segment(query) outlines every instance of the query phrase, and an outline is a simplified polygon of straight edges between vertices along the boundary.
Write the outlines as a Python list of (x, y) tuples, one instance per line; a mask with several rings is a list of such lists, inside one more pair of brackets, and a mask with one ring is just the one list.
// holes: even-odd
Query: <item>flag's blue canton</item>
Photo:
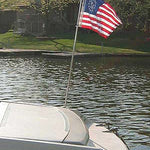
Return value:
[(84, 11), (91, 14), (96, 15), (97, 11), (98, 11), (99, 7), (100, 6), (105, 3), (103, 2), (105, 1), (99, 0), (86, 0), (85, 5), (85, 10)]

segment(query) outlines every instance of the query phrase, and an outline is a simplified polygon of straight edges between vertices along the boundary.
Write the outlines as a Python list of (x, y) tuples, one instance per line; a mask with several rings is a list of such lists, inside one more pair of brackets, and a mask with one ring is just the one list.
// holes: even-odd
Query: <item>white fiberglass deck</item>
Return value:
[(105, 132), (109, 130), (104, 127), (98, 127), (93, 123), (89, 123), (85, 124), (79, 115), (68, 109), (56, 107), (31, 105), (26, 104), (8, 103), (0, 102), (0, 150), (27, 150), (31, 149), (34, 150), (127, 150), (126, 146), (115, 134), (110, 132)]
[(71, 137), (70, 138), (70, 133), (72, 126), (68, 117), (63, 111), (63, 108), (49, 107), (43, 106), (28, 105), (9, 103), (0, 103), (0, 111), (1, 109), (0, 116), (0, 137), (12, 138), (19, 139), (26, 139), (30, 140), (47, 141), (55, 142), (74, 143), (84, 145), (86, 141), (86, 136), (88, 136), (86, 130), (86, 129), (80, 118), (74, 113), (73, 114), (70, 110), (70, 113), (68, 113), (72, 119), (73, 117), (75, 122), (78, 131), (79, 131), (77, 136)]

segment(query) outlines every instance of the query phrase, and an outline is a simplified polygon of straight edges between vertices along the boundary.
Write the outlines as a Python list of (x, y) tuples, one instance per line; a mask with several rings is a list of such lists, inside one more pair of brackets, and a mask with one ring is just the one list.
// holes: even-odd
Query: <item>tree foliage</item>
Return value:
[(149, 33), (150, 19), (150, 1), (148, 0), (117, 0), (113, 1), (111, 0), (107, 0), (114, 8), (117, 12), (117, 13), (121, 19), (123, 23), (123, 26), (124, 30), (129, 30), (148, 31)]
[(69, 6), (67, 5), (69, 4), (78, 2), (75, 0), (34, 0), (34, 1), (30, 3), (30, 6), (35, 9), (38, 13), (42, 15), (45, 23), (45, 29), (47, 34), (49, 29), (49, 24), (51, 20), (51, 14), (55, 14), (55, 16), (61, 13), (61, 12), (64, 8), (65, 7)]
[[(150, 0), (104, 0), (107, 2), (111, 4), (112, 6), (116, 11), (121, 20), (122, 20), (123, 24), (122, 26), (123, 30), (131, 30), (146, 31), (150, 32), (149, 30), (150, 22)], [(32, 7), (39, 13), (48, 21), (49, 16), (53, 10), (54, 11), (57, 13), (59, 13), (59, 11), (63, 10), (63, 8), (68, 6), (68, 4), (73, 3), (79, 3), (79, 0), (0, 0), (0, 9), (4, 9), (7, 8), (11, 9), (15, 9), (18, 7), (15, 7), (19, 4), (27, 5)]]
[(42, 12), (45, 11), (44, 9), (48, 10), (46, 9), (48, 9), (52, 8), (50, 9), (55, 8), (59, 8), (59, 10), (63, 9), (65, 7), (69, 4), (71, 3), (75, 3), (79, 0), (0, 0), (0, 7), (1, 11), (3, 9), (17, 9), (18, 4), (19, 5), (29, 6), (33, 5), (31, 6), (35, 5), (35, 8), (38, 3), (41, 7), (40, 7)]
[(47, 33), (50, 20), (50, 16), (54, 11), (55, 15), (56, 15), (60, 13), (64, 8), (65, 7), (69, 6), (67, 5), (69, 4), (78, 2), (78, 0), (0, 0), (0, 10), (7, 9), (12, 9), (19, 10), (20, 7), (17, 6), (27, 6), (35, 9), (36, 12), (42, 16), (45, 23), (45, 25), (46, 33)]
[(30, 5), (31, 0), (0, 0), (0, 10), (7, 9), (17, 9), (17, 6), (20, 5)]

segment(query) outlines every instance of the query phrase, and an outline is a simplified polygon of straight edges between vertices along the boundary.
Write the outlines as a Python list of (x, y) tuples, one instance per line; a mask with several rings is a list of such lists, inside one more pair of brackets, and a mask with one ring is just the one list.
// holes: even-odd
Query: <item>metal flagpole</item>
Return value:
[(67, 105), (67, 101), (69, 89), (71, 77), (72, 70), (74, 58), (74, 56), (76, 45), (77, 36), (79, 25), (80, 14), (82, 7), (83, 1), (85, 0), (80, 0), (80, 2), (78, 14), (77, 22), (75, 34), (73, 47), (72, 56), (71, 60), (70, 67), (69, 75), (68, 82), (66, 90), (65, 101), (65, 108)]

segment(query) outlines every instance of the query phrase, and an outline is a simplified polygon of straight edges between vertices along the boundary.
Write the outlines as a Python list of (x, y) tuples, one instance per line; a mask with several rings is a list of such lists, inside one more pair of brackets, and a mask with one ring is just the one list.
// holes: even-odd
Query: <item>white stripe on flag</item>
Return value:
[(91, 18), (85, 18), (84, 16), (83, 20), (88, 21), (99, 26), (100, 27), (104, 28), (110, 32), (112, 32), (114, 31), (104, 25), (99, 23), (96, 21), (89, 19)]
[(112, 13), (106, 9), (102, 7), (99, 7), (100, 10), (104, 10), (105, 11), (111, 15), (119, 22), (121, 21), (119, 20), (118, 19), (113, 13)]
[[(115, 25), (102, 18), (96, 16), (85, 12), (83, 14), (91, 17), (92, 18), (97, 19), (95, 20), (101, 21), (107, 24), (115, 29), (117, 27)], [(83, 18), (85, 18), (84, 15)]]
[(122, 24), (121, 20), (120, 20), (116, 14), (117, 13), (106, 4), (104, 4), (105, 6), (113, 12), (117, 20), (120, 24)]
[(100, 32), (98, 33), (101, 33), (107, 36), (111, 35), (109, 34), (104, 31), (100, 29), (99, 28), (87, 23), (83, 23), (81, 24), (87, 26), (91, 27), (96, 30)]
[(98, 11), (97, 14), (101, 15), (111, 20), (114, 24), (119, 25), (117, 22), (114, 22), (116, 21), (109, 16), (104, 13)]

